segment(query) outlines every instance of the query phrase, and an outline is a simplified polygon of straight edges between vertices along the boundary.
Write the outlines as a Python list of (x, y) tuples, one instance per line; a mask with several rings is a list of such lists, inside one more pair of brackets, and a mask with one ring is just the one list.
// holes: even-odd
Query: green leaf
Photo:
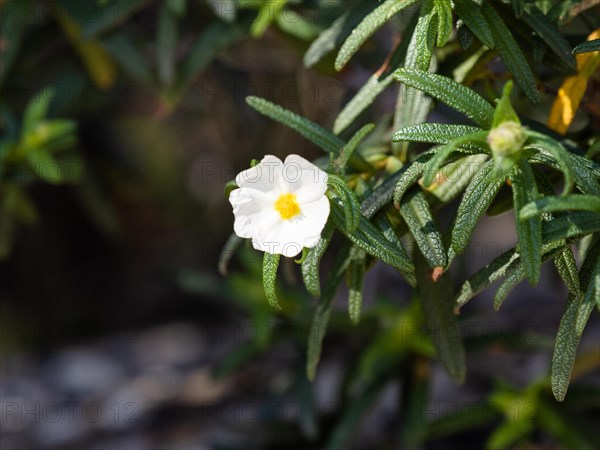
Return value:
[(336, 117), (333, 127), (334, 134), (339, 134), (352, 124), (355, 119), (359, 116), (362, 111), (372, 104), (376, 97), (388, 87), (390, 83), (394, 80), (392, 76), (388, 76), (380, 80), (378, 74), (375, 74), (361, 87), (357, 93)]
[(560, 322), (555, 344), (552, 360), (551, 377), (551, 381), (552, 391), (556, 400), (563, 401), (567, 392), (580, 338), (576, 331), (577, 311), (580, 303), (577, 297), (569, 293), (565, 312)]
[(491, 126), (494, 112), (493, 107), (482, 97), (474, 91), (463, 85), (441, 75), (431, 73), (412, 69), (403, 68), (394, 73), (395, 78), (402, 83), (420, 90), (436, 98), (451, 107), (461, 112), (470, 118), (480, 126), (487, 129)]
[(596, 40), (592, 40), (584, 42), (578, 45), (573, 49), (572, 53), (574, 54), (578, 54), (591, 52), (600, 51), (600, 39), (594, 39)]
[(503, 61), (508, 69), (513, 75), (515, 79), (532, 104), (538, 104), (540, 100), (535, 78), (523, 53), (513, 37), (511, 32), (496, 11), (489, 2), (484, 2), (482, 9), (485, 19), (492, 32), (497, 49)]
[(349, 256), (350, 245), (345, 245), (338, 253), (337, 259), (332, 270), (332, 274), (328, 278), (328, 283), (323, 295), (318, 304), (314, 314), (309, 333), (307, 345), (307, 379), (314, 380), (318, 363), (321, 355), (322, 345), (330, 319), (333, 302), (336, 293), (345, 273), (350, 261)]
[(141, 53), (125, 35), (124, 33), (114, 33), (102, 40), (102, 43), (113, 57), (129, 75), (144, 82), (149, 82), (153, 79), (149, 67)]
[(262, 3), (257, 16), (251, 26), (251, 35), (255, 38), (260, 38), (274, 19), (280, 14), (287, 2), (287, 0), (270, 0)]
[(497, 175), (498, 168), (493, 160), (485, 163), (473, 178), (466, 190), (459, 206), (451, 238), (451, 247), (457, 254), (461, 254), (465, 250), (476, 224), (489, 206), (504, 183), (505, 179)]
[(178, 19), (171, 11), (168, 3), (162, 3), (160, 7), (158, 19), (157, 43), (156, 47), (157, 53), (158, 75), (162, 85), (167, 88), (171, 86), (175, 80), (175, 65), (176, 47), (178, 40)]
[(393, 195), (394, 205), (399, 208), (404, 195), (411, 186), (421, 177), (427, 162), (434, 157), (434, 152), (427, 152), (408, 165), (404, 167), (399, 175)]
[(432, 331), (432, 337), (438, 356), (451, 378), (457, 383), (462, 384), (466, 376), (466, 358), (457, 317), (454, 313), (454, 304), (447, 294), (453, 291), (452, 283), (447, 272), (436, 282), (431, 282), (431, 274), (423, 258), (416, 254), (417, 292), (421, 303), (427, 329)]
[(580, 296), (580, 288), (577, 264), (571, 248), (567, 248), (554, 258), (554, 264), (561, 278), (569, 290), (573, 295)]
[(345, 143), (339, 138), (313, 122), (301, 116), (259, 97), (249, 96), (246, 99), (246, 103), (260, 113), (293, 129), (322, 149), (326, 152), (336, 154), (343, 148)]
[(328, 221), (321, 235), (321, 237), (315, 247), (309, 249), (301, 265), (301, 269), (304, 282), (308, 292), (315, 297), (320, 297), (321, 293), (319, 272), (320, 262), (322, 257), (329, 245), (333, 236), (335, 228), (332, 222)]
[(228, 273), (228, 266), (229, 262), (235, 253), (237, 249), (242, 243), (243, 239), (238, 236), (234, 233), (232, 233), (227, 240), (221, 251), (218, 263), (218, 271), (222, 276), (226, 276)]
[(497, 100), (497, 105), (494, 114), (492, 128), (496, 128), (498, 126), (502, 123), (508, 121), (512, 121), (520, 124), (521, 123), (518, 116), (513, 108), (510, 100), (510, 96), (513, 88), (513, 84), (511, 80), (510, 80), (505, 83), (503, 89), (503, 93), (501, 98)]
[(459, 293), (456, 299), (456, 303), (459, 307), (465, 304), (476, 295), (483, 291), (483, 290), (515, 269), (518, 256), (514, 249), (512, 249), (504, 253), (473, 275), (463, 284)]
[(548, 46), (571, 70), (575, 71), (577, 68), (577, 64), (576, 60), (571, 52), (571, 46), (567, 40), (556, 26), (537, 8), (533, 7), (528, 9), (523, 15), (523, 19)]
[(582, 195), (574, 194), (561, 197), (547, 196), (525, 205), (521, 210), (520, 215), (521, 219), (527, 219), (541, 215), (543, 213), (573, 210), (588, 211), (600, 213), (600, 197), (592, 195)]
[(576, 179), (572, 167), (572, 163), (569, 157), (569, 153), (559, 142), (540, 133), (529, 131), (530, 139), (528, 146), (524, 149), (532, 148), (540, 152), (545, 152), (547, 156), (551, 157), (558, 167), (563, 172), (565, 179), (565, 185), (562, 193), (563, 197), (572, 191)]
[(205, 69), (219, 51), (233, 42), (242, 34), (238, 29), (224, 24), (219, 21), (208, 26), (200, 35), (189, 51), (178, 72), (177, 79), (177, 83), (174, 92), (175, 97), (181, 96), (184, 92), (196, 78), (201, 71)]
[(453, 22), (452, 7), (451, 3), (446, 0), (435, 0), (435, 8), (438, 18), (438, 25), (436, 46), (441, 47), (447, 43), (451, 36), (453, 27)]
[(345, 218), (345, 228), (348, 233), (353, 233), (358, 226), (361, 218), (360, 204), (359, 204), (355, 194), (348, 186), (342, 178), (336, 175), (330, 174), (328, 177), (328, 184), (336, 193), (342, 204)]
[(148, 4), (148, 0), (128, 0), (126, 1), (113, 1), (108, 5), (98, 14), (93, 14), (83, 27), (83, 38), (87, 40), (112, 29), (125, 22), (134, 14)]
[(46, 118), (51, 103), (55, 96), (55, 89), (52, 87), (47, 87), (33, 97), (29, 102), (23, 114), (22, 134), (34, 131), (39, 122)]
[(276, 296), (275, 289), (277, 269), (280, 261), (280, 255), (264, 252), (263, 263), (263, 286), (269, 305), (275, 309), (281, 309)]
[[(397, 129), (425, 122), (431, 108), (432, 103), (432, 99), (419, 90), (401, 83), (396, 101), (393, 127)], [(409, 41), (404, 62), (404, 67), (409, 68), (416, 68), (419, 62), (419, 36), (427, 33), (427, 16), (423, 17), (420, 13), (417, 17), (415, 26)], [(407, 160), (409, 144), (404, 142), (400, 144), (392, 144), (392, 151), (403, 161)], [(434, 64), (429, 61), (427, 67), (433, 69)]]
[(443, 244), (441, 235), (430, 210), (426, 199), (423, 193), (418, 190), (404, 197), (400, 206), (400, 213), (416, 241), (417, 245), (428, 264), (430, 268), (445, 267), (447, 263), (447, 256)]
[(305, 67), (311, 67), (321, 60), (323, 56), (333, 50), (336, 46), (340, 45), (365, 15), (371, 12), (376, 4), (369, 2), (359, 2), (354, 4), (339, 17), (313, 41), (304, 56), (303, 60)]
[(588, 160), (577, 155), (569, 154), (569, 161), (572, 168), (575, 179), (575, 183), (584, 194), (593, 195), (600, 195), (600, 185), (597, 178), (587, 165)]
[(394, 142), (403, 141), (407, 141), (431, 143), (446, 144), (456, 139), (465, 135), (479, 132), (483, 130), (477, 127), (465, 125), (455, 125), (431, 123), (424, 123), (403, 128), (395, 132), (392, 138)]
[(43, 148), (35, 148), (27, 152), (26, 157), (27, 161), (39, 178), (51, 184), (59, 184), (63, 182), (63, 173), (58, 162), (53, 157), (47, 149)]
[(419, 18), (414, 32), (416, 37), (416, 57), (415, 64), (406, 67), (413, 67), (425, 71), (429, 70), (432, 58), (432, 52), (435, 45), (438, 28), (438, 16), (434, 4), (434, 0), (424, 0), (421, 6), (419, 14)]
[(568, 239), (585, 235), (600, 231), (600, 214), (585, 212), (574, 212), (568, 215), (556, 218), (549, 222), (544, 222), (542, 226), (543, 238), (544, 243), (548, 243), (564, 239)]
[(467, 26), (480, 41), (489, 48), (493, 49), (495, 46), (493, 34), (484, 17), (479, 4), (471, 0), (454, 0), (454, 4), (456, 13), (464, 22)]
[(367, 124), (357, 131), (344, 147), (341, 149), (340, 154), (337, 159), (333, 162), (333, 166), (335, 170), (339, 173), (344, 173), (346, 166), (357, 146), (364, 140), (366, 136), (372, 132), (375, 127), (375, 124)]
[(524, 265), (522, 263), (518, 263), (515, 267), (507, 276), (498, 289), (494, 297), (493, 307), (497, 312), (500, 309), (505, 299), (507, 298), (511, 291), (527, 277)]
[(444, 204), (454, 199), (471, 181), (474, 176), (488, 158), (487, 154), (477, 154), (460, 158), (444, 166), (442, 172), (444, 177), (425, 190), (434, 196)]
[(336, 202), (332, 202), (332, 215), (336, 225), (349, 240), (372, 256), (379, 259), (395, 268), (402, 274), (409, 284), (414, 284), (414, 267), (403, 247), (392, 248), (390, 243), (372, 223), (363, 216), (360, 217), (360, 221), (357, 229), (353, 233), (348, 232), (344, 219), (344, 212), (341, 206)]
[(456, 139), (435, 149), (434, 157), (429, 160), (426, 164), (423, 171), (424, 173), (423, 184), (426, 188), (432, 184), (444, 162), (450, 155), (453, 152), (460, 146), (472, 143), (478, 143), (483, 146), (486, 146), (486, 138), (488, 133), (484, 131), (481, 131), (476, 133), (466, 135)]
[(595, 300), (596, 280), (600, 275), (600, 240), (597, 240), (594, 245), (590, 248), (582, 265), (579, 275), (580, 285), (583, 295), (577, 311), (576, 326), (576, 333), (581, 336), (588, 321), (592, 311), (597, 302)]
[(533, 286), (538, 284), (541, 268), (542, 225), (540, 216), (524, 219), (519, 215), (523, 205), (538, 199), (539, 195), (535, 178), (531, 166), (525, 159), (521, 159), (513, 168), (510, 175), (512, 184), (519, 252), (524, 265), (526, 275), (528, 279)]
[(364, 42), (379, 28), (394, 15), (416, 2), (416, 0), (387, 0), (365, 17), (361, 23), (353, 30), (342, 46), (336, 58), (335, 65), (336, 70), (341, 70)]
[(362, 305), (362, 298), (363, 282), (366, 270), (366, 255), (363, 250), (353, 245), (350, 252), (350, 262), (347, 274), (347, 284), (349, 292), (348, 304), (350, 321), (355, 324), (359, 324)]

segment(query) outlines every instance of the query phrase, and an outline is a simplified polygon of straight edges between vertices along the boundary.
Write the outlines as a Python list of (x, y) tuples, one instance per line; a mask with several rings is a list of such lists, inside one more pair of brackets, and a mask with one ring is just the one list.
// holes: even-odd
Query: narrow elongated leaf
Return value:
[(275, 289), (277, 269), (280, 261), (280, 255), (264, 252), (263, 261), (263, 285), (268, 303), (275, 309), (281, 309), (276, 297)]
[(526, 159), (521, 159), (513, 168), (510, 175), (512, 184), (518, 242), (518, 248), (528, 280), (534, 286), (538, 284), (541, 268), (542, 225), (540, 216), (524, 219), (519, 215), (523, 205), (538, 199), (539, 195), (534, 175), (531, 167), (529, 163)]
[(424, 169), (424, 173), (423, 186), (428, 187), (432, 184), (445, 160), (449, 157), (451, 153), (455, 151), (459, 146), (476, 142), (483, 146), (486, 145), (487, 132), (483, 131), (464, 136), (456, 139), (436, 149), (434, 157), (427, 162)]
[(504, 178), (497, 175), (497, 167), (493, 161), (488, 161), (474, 177), (471, 183), (467, 188), (458, 209), (455, 223), (452, 231), (451, 242), (451, 246), (456, 253), (460, 254), (465, 250), (476, 224), (489, 206), (504, 183)]
[(50, 105), (55, 96), (55, 89), (52, 87), (47, 87), (29, 101), (23, 114), (22, 133), (34, 131), (35, 127), (44, 119), (47, 117)]
[(341, 150), (340, 154), (333, 164), (334, 168), (337, 172), (343, 173), (348, 162), (353, 153), (356, 148), (365, 138), (368, 134), (372, 132), (375, 127), (375, 124), (367, 124), (357, 131), (344, 147)]
[(444, 0), (435, 0), (435, 9), (437, 13), (438, 19), (437, 39), (436, 44), (439, 47), (444, 46), (450, 38), (452, 33), (453, 23), (452, 7), (451, 2)]
[(573, 210), (588, 211), (600, 213), (600, 197), (591, 195), (577, 195), (575, 194), (562, 197), (547, 196), (526, 205), (521, 209), (520, 216), (522, 219), (526, 219), (541, 215), (542, 213)]
[(595, 39), (593, 40), (587, 41), (582, 43), (578, 45), (573, 49), (572, 53), (576, 54), (587, 53), (591, 52), (600, 51), (600, 39)]
[(347, 236), (350, 241), (371, 255), (379, 259), (397, 269), (405, 278), (410, 285), (414, 284), (414, 267), (403, 247), (391, 248), (390, 243), (372, 223), (362, 215), (357, 229), (352, 233), (348, 232), (344, 222), (344, 213), (340, 205), (336, 202), (332, 202), (332, 215), (337, 227)]
[(421, 303), (427, 329), (433, 332), (432, 338), (439, 358), (450, 376), (457, 383), (462, 384), (466, 376), (466, 358), (457, 317), (454, 313), (454, 304), (448, 295), (453, 289), (452, 282), (447, 272), (436, 282), (432, 284), (430, 270), (421, 255), (416, 255), (417, 285), (417, 291)]
[(554, 160), (564, 175), (565, 179), (565, 184), (562, 195), (566, 195), (572, 191), (575, 181), (575, 176), (571, 167), (571, 162), (569, 159), (569, 153), (559, 142), (540, 133), (534, 132), (530, 132), (532, 139), (531, 143), (527, 146), (537, 150), (545, 152)]
[(581, 212), (577, 211), (565, 216), (559, 217), (549, 222), (544, 222), (542, 226), (543, 238), (543, 243), (548, 243), (585, 235), (600, 231), (600, 214), (585, 212)]
[(406, 127), (395, 132), (392, 138), (394, 142), (403, 141), (422, 142), (429, 143), (446, 144), (462, 136), (483, 131), (481, 128), (465, 125), (455, 125), (431, 123), (424, 123), (417, 125)]
[(218, 264), (218, 271), (222, 276), (226, 276), (228, 272), (228, 266), (229, 262), (235, 253), (236, 249), (243, 243), (243, 239), (238, 236), (233, 232), (229, 237), (222, 249), (219, 259)]
[(477, 173), (488, 158), (488, 155), (482, 154), (477, 155), (472, 155), (461, 158), (444, 166), (444, 167), (437, 181), (427, 188), (425, 190), (434, 196), (442, 202), (446, 203), (452, 200), (460, 194), (463, 190), (471, 181), (475, 174)]
[(178, 39), (178, 20), (169, 7), (169, 3), (163, 2), (160, 7), (158, 19), (158, 30), (156, 51), (157, 51), (158, 72), (159, 78), (163, 86), (168, 88), (175, 82), (175, 59), (176, 53), (175, 49)]
[(548, 46), (567, 66), (573, 70), (577, 68), (577, 63), (571, 52), (571, 46), (556, 26), (536, 7), (532, 7), (523, 14), (523, 19)]
[(350, 261), (349, 256), (350, 245), (345, 245), (338, 253), (338, 255), (322, 297), (317, 305), (312, 321), (307, 344), (307, 379), (314, 380), (318, 363), (321, 355), (322, 345), (330, 319), (333, 300), (345, 273)]
[[(425, 122), (431, 108), (432, 103), (432, 99), (423, 92), (405, 84), (401, 84), (398, 91), (398, 95), (396, 101), (393, 127), (397, 129)], [(404, 62), (404, 67), (409, 68), (416, 68), (419, 63), (419, 36), (427, 35), (427, 16), (424, 17), (420, 14), (416, 16), (416, 23), (410, 39), (408, 45)], [(392, 144), (392, 150), (402, 161), (406, 162), (409, 148), (409, 143), (403, 142), (400, 144)], [(434, 69), (435, 61), (430, 60), (425, 70)]]
[(493, 34), (496, 47), (504, 63), (528, 98), (534, 104), (538, 104), (540, 100), (539, 94), (534, 76), (524, 55), (514, 38), (511, 32), (493, 7), (489, 2), (484, 2), (482, 9), (486, 21)]
[(93, 14), (89, 21), (84, 24), (83, 31), (83, 38), (89, 39), (114, 28), (128, 20), (132, 15), (147, 5), (148, 0), (128, 0), (124, 1), (112, 2), (103, 8), (100, 14)]
[(563, 401), (567, 392), (580, 338), (576, 331), (576, 326), (577, 312), (580, 302), (576, 296), (569, 294), (566, 309), (560, 322), (555, 344), (552, 360), (551, 380), (552, 391), (557, 401)]
[(151, 82), (152, 76), (149, 67), (142, 54), (123, 33), (115, 33), (102, 41), (103, 44), (123, 69), (133, 77), (144, 82)]
[(352, 30), (360, 21), (364, 16), (372, 11), (376, 4), (369, 2), (359, 2), (354, 4), (339, 17), (313, 41), (304, 56), (303, 60), (305, 67), (311, 67), (321, 60), (325, 55), (341, 44)]
[(191, 48), (189, 53), (183, 62), (177, 76), (178, 77), (175, 92), (175, 96), (181, 96), (185, 90), (207, 66), (213, 59), (218, 52), (236, 40), (241, 34), (240, 30), (233, 27), (229, 27), (221, 22), (215, 22), (207, 27), (198, 38)]
[(479, 4), (472, 0), (454, 0), (454, 4), (456, 13), (464, 22), (467, 26), (480, 41), (489, 48), (493, 49), (495, 46), (493, 34), (484, 17)]
[(475, 296), (481, 292), (486, 288), (506, 275), (512, 267), (513, 271), (519, 256), (513, 248), (501, 255), (486, 266), (477, 272), (472, 276), (463, 284), (459, 293), (456, 299), (456, 303), (458, 307), (462, 306)]
[(368, 107), (372, 104), (376, 97), (387, 88), (394, 79), (391, 75), (380, 80), (376, 73), (363, 85), (357, 93), (340, 112), (334, 121), (333, 130), (335, 134), (339, 134), (352, 124), (355, 119)]
[(527, 276), (525, 268), (523, 264), (519, 263), (511, 273), (510, 272), (498, 289), (494, 297), (494, 301), (493, 306), (496, 311), (499, 311), (504, 301), (508, 296), (513, 289), (524, 280)]
[(580, 296), (580, 288), (577, 264), (571, 248), (567, 248), (554, 258), (554, 264), (561, 278), (569, 290), (573, 295)]
[(347, 282), (349, 293), (348, 304), (350, 321), (355, 324), (359, 324), (360, 320), (363, 292), (362, 294), (364, 277), (366, 270), (366, 255), (363, 250), (355, 246), (353, 246), (350, 252), (350, 262), (347, 274)]
[(436, 38), (438, 30), (438, 16), (434, 4), (434, 0), (424, 0), (421, 6), (419, 14), (419, 18), (414, 32), (416, 37), (416, 57), (415, 64), (407, 67), (413, 67), (425, 71), (429, 70), (432, 58), (432, 52), (436, 42)]
[(432, 152), (427, 152), (408, 165), (403, 168), (398, 178), (393, 195), (394, 205), (399, 208), (402, 199), (407, 190), (420, 178), (427, 162), (433, 158), (435, 154)]
[(480, 126), (487, 129), (491, 126), (494, 112), (494, 108), (482, 97), (474, 91), (467, 87), (450, 79), (440, 75), (413, 69), (402, 68), (394, 73), (395, 78), (402, 83), (420, 90), (436, 98), (456, 110), (461, 112), (471, 119)]
[(310, 294), (316, 297), (320, 297), (321, 293), (319, 272), (320, 262), (322, 257), (329, 245), (333, 236), (335, 228), (332, 222), (328, 221), (316, 246), (308, 250), (308, 251), (301, 265), (301, 270), (304, 282), (307, 289)]
[(400, 206), (400, 213), (407, 225), (428, 265), (432, 268), (441, 267), (445, 267), (447, 263), (447, 256), (443, 244), (441, 235), (430, 210), (426, 199), (423, 193), (419, 191), (415, 192), (404, 197)]
[(245, 99), (249, 106), (250, 106), (262, 114), (287, 126), (293, 129), (322, 149), (327, 152), (336, 154), (341, 150), (344, 145), (343, 141), (315, 123), (299, 115), (261, 98), (250, 96)]
[(595, 297), (596, 279), (600, 274), (600, 241), (598, 239), (588, 251), (579, 273), (580, 286), (583, 293), (577, 312), (576, 325), (576, 332), (580, 337), (596, 304)]
[[(592, 168), (588, 165), (588, 160), (577, 155), (569, 154), (569, 162), (573, 169), (573, 172), (576, 184), (583, 193), (590, 195), (600, 195), (600, 184), (598, 180), (598, 173), (595, 177), (591, 170)], [(590, 164), (594, 162), (590, 161)]]
[(338, 196), (343, 206), (345, 221), (345, 227), (348, 233), (353, 233), (358, 226), (361, 217), (360, 205), (354, 193), (342, 178), (336, 175), (330, 174), (328, 177), (328, 185), (334, 189)]
[(350, 59), (359, 48), (372, 34), (394, 15), (416, 2), (416, 0), (387, 0), (365, 17), (361, 23), (353, 30), (351, 34), (342, 46), (337, 56), (335, 63), (335, 69), (339, 71), (343, 68)]

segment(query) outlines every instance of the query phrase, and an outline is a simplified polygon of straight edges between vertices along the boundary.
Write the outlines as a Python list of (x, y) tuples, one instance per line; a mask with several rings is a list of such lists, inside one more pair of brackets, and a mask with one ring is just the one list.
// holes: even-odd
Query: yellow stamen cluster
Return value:
[(282, 219), (288, 220), (299, 214), (301, 211), (296, 199), (296, 195), (291, 193), (280, 194), (274, 205), (275, 210), (279, 213)]

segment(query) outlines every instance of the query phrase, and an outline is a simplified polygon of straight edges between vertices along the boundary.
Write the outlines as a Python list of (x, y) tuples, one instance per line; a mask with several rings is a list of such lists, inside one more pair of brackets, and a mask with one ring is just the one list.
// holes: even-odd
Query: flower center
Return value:
[(299, 214), (301, 211), (299, 206), (296, 200), (296, 195), (291, 193), (280, 194), (274, 205), (275, 210), (279, 213), (282, 219), (288, 220)]

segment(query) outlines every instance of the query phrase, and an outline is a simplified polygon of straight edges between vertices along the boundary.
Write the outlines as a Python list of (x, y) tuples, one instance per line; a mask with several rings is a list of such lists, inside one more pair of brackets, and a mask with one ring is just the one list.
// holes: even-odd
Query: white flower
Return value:
[(287, 257), (293, 257), (299, 254), (303, 247), (311, 248), (317, 244), (330, 212), (330, 205), (325, 193), (327, 189), (327, 174), (316, 166), (298, 155), (289, 155), (284, 162), (274, 156), (267, 154), (259, 164), (238, 174), (235, 179), (240, 189), (232, 191), (229, 198), (235, 218), (234, 230), (237, 235), (243, 238), (251, 238), (254, 249), (276, 254), (281, 254)]

